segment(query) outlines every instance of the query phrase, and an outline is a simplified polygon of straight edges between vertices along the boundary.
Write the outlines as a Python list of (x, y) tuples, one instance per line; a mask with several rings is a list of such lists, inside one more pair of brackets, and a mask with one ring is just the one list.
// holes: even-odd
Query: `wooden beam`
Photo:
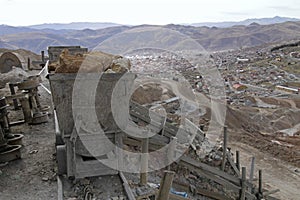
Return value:
[(177, 152), (175, 152), (177, 144), (177, 139), (176, 137), (172, 137), (170, 142), (168, 146), (167, 154), (167, 158), (169, 170), (170, 170), (170, 166), (175, 160), (175, 153)]
[(140, 184), (142, 185), (146, 185), (147, 183), (147, 177), (148, 165), (148, 161), (149, 145), (149, 138), (143, 138), (142, 141), (142, 145), (141, 143), (142, 148), (141, 161), (141, 167), (140, 180)]
[(263, 192), (263, 196), (265, 197), (278, 192), (281, 190), (277, 189), (275, 190), (267, 191)]
[(202, 195), (206, 197), (212, 198), (218, 200), (229, 200), (233, 199), (226, 196), (223, 195), (225, 194), (221, 194), (216, 192), (211, 191), (201, 188), (196, 188), (196, 193)]
[(263, 194), (262, 187), (262, 170), (259, 170), (259, 184), (258, 191), (261, 196)]
[(170, 171), (164, 171), (164, 173), (163, 177), (161, 181), (159, 191), (156, 200), (169, 200), (171, 185), (172, 187), (172, 183), (175, 173), (176, 172)]
[(242, 176), (241, 185), (240, 200), (245, 200), (246, 185), (246, 168), (244, 167), (242, 167)]
[[(255, 162), (255, 157), (252, 157), (251, 162), (250, 173), (249, 177), (249, 181), (252, 185), (254, 176)], [(249, 189), (250, 192), (253, 191), (254, 187), (252, 187), (250, 188)]]
[(57, 176), (57, 184), (58, 188), (57, 193), (57, 199), (59, 200), (63, 200), (64, 198), (63, 190), (63, 186), (62, 181), (60, 176)]
[(136, 200), (136, 199), (129, 185), (127, 180), (124, 175), (123, 172), (119, 172), (119, 175), (123, 183), (123, 186), (129, 200)]
[[(183, 156), (182, 158), (181, 156), (180, 164), (184, 165), (186, 167), (191, 171), (195, 171), (201, 175), (202, 176), (214, 181), (215, 182), (223, 186), (228, 190), (235, 191), (233, 192), (239, 193), (241, 189), (240, 184), (241, 186), (241, 181), (238, 177), (232, 176), (224, 172), (217, 168), (212, 167), (207, 165), (206, 164), (206, 169), (201, 168), (201, 166), (205, 165), (205, 164), (196, 161), (192, 159), (185, 156)], [(245, 194), (248, 200), (249, 199), (256, 199), (255, 195), (246, 191)]]
[(227, 151), (227, 154), (228, 160), (231, 166), (238, 177), (240, 177), (240, 172), (233, 160), (232, 156), (231, 156), (230, 152)]
[[(9, 83), (9, 87), (10, 89), (11, 95), (15, 95), (16, 94), (15, 90), (14, 86), (15, 88), (15, 84), (11, 83)], [(18, 107), (18, 102), (16, 98), (14, 98), (13, 101), (14, 109), (16, 110), (20, 109)]]
[(239, 151), (236, 151), (236, 166), (239, 171), (240, 171), (240, 155)]
[(227, 151), (227, 128), (225, 125), (224, 129), (223, 138), (224, 136), (223, 141), (223, 152), (222, 163), (221, 168), (223, 172), (225, 169), (226, 159), (227, 155), (226, 157)]
[(226, 173), (220, 170), (219, 168), (213, 167), (203, 163), (195, 161), (195, 160), (187, 156), (183, 156), (180, 161), (184, 163), (186, 163), (197, 168), (207, 171), (223, 178), (226, 179), (231, 182), (238, 186), (240, 185), (240, 180), (239, 178)]

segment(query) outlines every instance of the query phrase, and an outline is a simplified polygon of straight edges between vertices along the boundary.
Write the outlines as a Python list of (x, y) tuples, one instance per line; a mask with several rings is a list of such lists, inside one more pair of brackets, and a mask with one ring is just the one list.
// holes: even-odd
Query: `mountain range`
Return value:
[(97, 29), (101, 29), (110, 27), (121, 26), (121, 24), (112, 23), (108, 22), (74, 22), (70, 23), (48, 23), (35, 25), (27, 26), (27, 28), (40, 29), (52, 29), (57, 30), (68, 29), (79, 30), (88, 29), (92, 29), (96, 30)]
[[(245, 25), (245, 26), (249, 25), (253, 23), (257, 23), (261, 25), (266, 25), (270, 24), (281, 23), (289, 21), (300, 21), (300, 19), (295, 18), (283, 17), (276, 16), (272, 18), (258, 18), (248, 19), (241, 21), (236, 21), (214, 22), (208, 22), (194, 23), (190, 23), (180, 24), (183, 25), (188, 25), (198, 27), (204, 26), (211, 27), (217, 27), (222, 28), (231, 27), (237, 25)], [(107, 22), (74, 22), (70, 23), (48, 23), (26, 26), (22, 28), (37, 29), (39, 30), (44, 29), (52, 29), (56, 30), (71, 29), (76, 30), (91, 29), (95, 30), (105, 28), (118, 26), (122, 26), (122, 24), (113, 23)]]
[[(212, 51), (224, 50), (261, 45), (267, 43), (279, 42), (289, 40), (300, 40), (300, 21), (288, 21), (288, 22), (263, 25), (248, 20), (249, 25), (235, 25), (231, 27), (224, 28), (203, 26), (199, 27), (188, 25), (178, 25), (172, 24), (161, 26), (151, 25), (129, 26), (119, 26), (115, 24), (101, 23), (110, 27), (95, 29), (97, 30), (89, 29), (77, 30), (73, 29), (77, 23), (73, 23), (73, 28), (66, 25), (67, 28), (62, 28), (65, 26), (55, 25), (55, 27), (50, 28), (53, 24), (42, 26), (40, 25), (28, 27), (16, 27), (4, 25), (0, 25), (0, 48), (16, 49), (20, 48), (29, 50), (38, 53), (42, 50), (47, 50), (47, 46), (62, 45), (78, 45), (92, 49), (105, 40), (115, 35), (124, 31), (129, 31), (137, 28), (146, 27), (156, 27), (167, 28), (188, 36), (195, 40), (207, 50)], [(165, 34), (167, 35), (160, 35), (156, 40), (172, 41), (172, 36)], [(140, 37), (137, 35), (132, 35), (135, 37)], [(279, 19), (277, 16), (277, 22)]]
[(201, 26), (216, 27), (223, 28), (230, 27), (238, 25), (243, 25), (247, 26), (251, 24), (256, 23), (262, 25), (266, 25), (279, 23), (283, 23), (289, 21), (300, 21), (300, 19), (295, 18), (283, 17), (276, 16), (272, 18), (258, 18), (248, 19), (241, 21), (236, 22), (234, 21), (228, 22), (230, 21), (222, 22), (212, 22), (194, 23), (188, 25), (199, 27)]

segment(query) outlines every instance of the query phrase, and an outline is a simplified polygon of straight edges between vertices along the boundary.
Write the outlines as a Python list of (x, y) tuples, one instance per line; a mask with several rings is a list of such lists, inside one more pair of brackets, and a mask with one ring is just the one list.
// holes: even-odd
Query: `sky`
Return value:
[(156, 24), (160, 25), (173, 23), (177, 24), (182, 23), (216, 22), (229, 21), (239, 21), (250, 18), (258, 18), (279, 16), (288, 17), (300, 18), (300, 0), (79, 0), (0, 0), (1, 11), (0, 14), (0, 24), (4, 24), (16, 26), (22, 26), (46, 23), (94, 22), (111, 22), (128, 25), (149, 24)]

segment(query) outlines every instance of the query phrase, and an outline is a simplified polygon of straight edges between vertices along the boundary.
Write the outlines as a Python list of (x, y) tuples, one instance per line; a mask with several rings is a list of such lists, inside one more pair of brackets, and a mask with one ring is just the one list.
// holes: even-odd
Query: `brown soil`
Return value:
[(245, 108), (243, 107), (236, 108), (228, 107), (226, 121), (227, 126), (231, 129), (230, 140), (233, 141), (237, 141), (254, 147), (262, 152), (271, 154), (275, 157), (288, 162), (297, 167), (300, 167), (300, 136), (296, 134), (293, 136), (285, 136), (281, 134), (276, 134), (281, 130), (291, 128), (300, 123), (300, 115), (299, 110), (289, 109), (284, 108), (272, 109)]
[[(42, 199), (53, 200), (57, 199), (56, 167), (55, 154), (55, 146), (54, 148), (55, 139), (53, 118), (50, 114), (48, 123), (37, 125), (33, 125), (23, 124), (12, 127), (12, 133), (21, 133), (25, 136), (22, 140), (23, 144), (21, 151), (21, 159), (9, 162), (8, 164), (2, 164), (0, 168), (0, 199), (18, 200), (22, 199), (23, 200)], [(11, 106), (9, 117), (11, 121), (21, 120), (23, 117), (22, 111), (14, 111)], [(51, 97), (40, 88), (41, 92), (41, 101), (42, 105), (51, 105)], [(8, 87), (4, 89), (0, 90), (0, 96), (9, 94)]]

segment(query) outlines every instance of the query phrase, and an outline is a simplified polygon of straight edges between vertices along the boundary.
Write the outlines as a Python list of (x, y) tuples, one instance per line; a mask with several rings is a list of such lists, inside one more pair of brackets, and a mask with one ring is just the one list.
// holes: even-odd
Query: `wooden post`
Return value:
[(259, 170), (259, 185), (258, 189), (260, 197), (263, 193), (262, 188), (262, 170)]
[(223, 172), (225, 169), (226, 159), (227, 145), (227, 128), (225, 125), (224, 130), (224, 134), (223, 149), (223, 156), (222, 161), (222, 165), (221, 167)]
[(57, 176), (57, 184), (58, 188), (57, 193), (57, 199), (59, 200), (63, 200), (63, 184), (60, 176)]
[(30, 70), (31, 70), (31, 61), (29, 57), (28, 56), (27, 63), (27, 69)]
[(175, 172), (171, 171), (164, 171), (164, 175), (162, 179), (160, 184), (160, 188), (156, 200), (169, 200), (170, 191), (173, 179), (174, 178)]
[(117, 131), (115, 135), (116, 139), (116, 150), (118, 161), (118, 169), (119, 171), (123, 171), (124, 167), (123, 150), (123, 134), (121, 131), (119, 134)]
[(238, 170), (240, 170), (240, 155), (239, 151), (236, 151), (236, 165)]
[(177, 138), (175, 137), (171, 137), (171, 140), (170, 141), (168, 150), (167, 155), (168, 166), (168, 170), (170, 170), (170, 165), (174, 162), (175, 154), (176, 147), (177, 143)]
[(248, 191), (251, 192), (255, 191), (254, 190), (254, 187), (252, 183), (253, 183), (254, 176), (255, 162), (255, 157), (252, 157), (250, 171), (249, 180), (251, 187), (249, 187)]
[(20, 99), (21, 105), (22, 105), (22, 109), (24, 117), (24, 121), (27, 123), (30, 123), (32, 119), (32, 115), (29, 101), (28, 96), (27, 94), (25, 97)]
[(242, 176), (241, 185), (241, 189), (240, 200), (245, 200), (246, 185), (246, 167), (242, 167)]
[[(11, 83), (9, 83), (9, 87), (10, 89), (11, 95), (15, 95), (16, 93), (14, 88), (15, 84)], [(13, 101), (14, 109), (16, 110), (20, 109), (18, 107), (18, 103), (17, 99), (13, 99)]]
[(140, 180), (140, 184), (142, 185), (146, 185), (147, 183), (147, 179), (148, 163), (148, 154), (149, 142), (149, 138), (143, 138), (142, 141), (142, 146), (141, 163), (141, 167)]
[(129, 185), (127, 180), (122, 172), (120, 170), (119, 175), (123, 183), (123, 186), (127, 195), (128, 199), (129, 200), (136, 200), (136, 198), (135, 198), (133, 193)]
[(249, 179), (250, 183), (252, 183), (254, 177), (255, 163), (255, 157), (252, 157), (251, 164), (250, 172)]
[(41, 51), (41, 57), (43, 64), (45, 61), (44, 51)]

